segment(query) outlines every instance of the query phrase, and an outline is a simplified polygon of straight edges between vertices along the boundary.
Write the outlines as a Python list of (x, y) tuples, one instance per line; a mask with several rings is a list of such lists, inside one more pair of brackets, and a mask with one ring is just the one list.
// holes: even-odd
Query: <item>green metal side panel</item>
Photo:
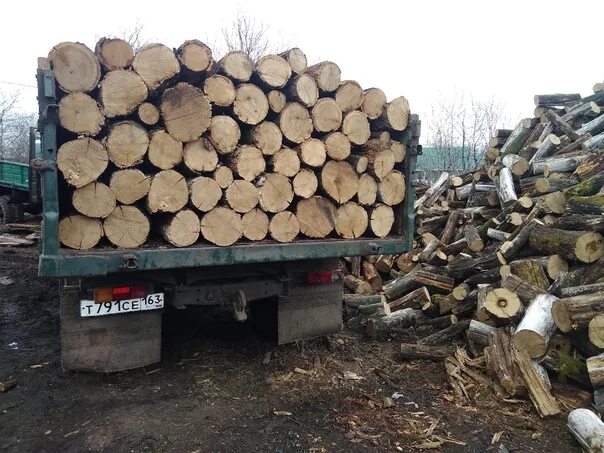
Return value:
[(0, 184), (1, 186), (13, 188), (25, 191), (29, 191), (29, 167), (27, 164), (5, 161), (0, 161)]
[(271, 242), (243, 243), (228, 247), (199, 244), (185, 248), (172, 248), (164, 245), (133, 250), (120, 250), (110, 247), (84, 251), (77, 251), (61, 248), (58, 239), (59, 205), (56, 161), (57, 145), (58, 110), (55, 92), (55, 82), (52, 70), (38, 69), (39, 130), (41, 143), (41, 159), (37, 164), (41, 169), (43, 212), (42, 252), (39, 263), (39, 275), (49, 277), (79, 277), (100, 276), (117, 273), (240, 264), (246, 264), (304, 260), (348, 256), (362, 256), (380, 254), (397, 254), (411, 249), (413, 240), (414, 214), (413, 206), (415, 198), (413, 179), (421, 123), (416, 115), (412, 115), (409, 125), (400, 138), (401, 142), (407, 145), (407, 158), (404, 165), (400, 164), (396, 167), (405, 173), (407, 184), (407, 195), (405, 203), (396, 210), (397, 221), (392, 236), (383, 239), (367, 238), (352, 240), (337, 239), (309, 240), (304, 239), (286, 244)]

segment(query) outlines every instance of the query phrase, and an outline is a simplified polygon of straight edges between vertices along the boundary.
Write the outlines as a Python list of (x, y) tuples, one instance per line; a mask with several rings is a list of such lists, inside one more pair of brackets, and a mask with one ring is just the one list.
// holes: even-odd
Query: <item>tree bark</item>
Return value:
[(409, 327), (415, 324), (416, 317), (414, 311), (411, 309), (403, 309), (395, 312), (387, 316), (369, 319), (366, 326), (366, 332), (369, 337), (374, 338), (378, 338), (386, 336), (395, 330)]
[(524, 281), (544, 291), (546, 291), (550, 284), (548, 279), (539, 261), (528, 259), (512, 262), (510, 265), (511, 272), (519, 277)]
[(536, 225), (531, 232), (529, 238), (529, 246), (534, 250), (542, 254), (557, 254), (568, 259), (575, 259), (587, 263), (591, 263), (597, 260), (604, 255), (604, 240), (599, 233), (591, 232), (561, 230), (547, 227), (543, 225)]
[(546, 291), (523, 280), (515, 274), (509, 274), (502, 277), (501, 282), (501, 287), (517, 295), (518, 297), (523, 303), (528, 304), (540, 294), (547, 294)]
[(399, 298), (392, 300), (389, 304), (391, 311), (395, 311), (407, 308), (417, 309), (421, 309), (423, 305), (431, 301), (430, 295), (426, 287), (422, 286), (423, 287), (418, 288)]
[(454, 349), (449, 346), (432, 346), (402, 343), (400, 350), (396, 355), (397, 360), (402, 361), (410, 359), (440, 361), (449, 356), (454, 356)]
[(448, 343), (456, 337), (467, 330), (470, 324), (470, 320), (463, 320), (453, 325), (433, 334), (421, 339), (418, 343), (422, 345), (434, 346)]
[(518, 124), (514, 130), (500, 150), (500, 154), (502, 157), (508, 154), (517, 154), (523, 147), (525, 143), (531, 134), (531, 131), (533, 124), (531, 119), (522, 119)]
[(604, 310), (604, 292), (596, 293), (576, 296), (557, 300), (552, 307), (552, 315), (555, 323), (562, 332), (569, 332), (574, 329), (585, 327), (593, 318)]
[(548, 294), (540, 294), (529, 305), (525, 313), (514, 334), (514, 343), (518, 350), (526, 352), (532, 358), (536, 358), (542, 356), (546, 352), (549, 341), (556, 329), (556, 325), (552, 316), (552, 307), (557, 298)]
[(600, 418), (589, 409), (580, 408), (572, 410), (568, 416), (568, 426), (569, 430), (585, 451), (591, 451), (595, 452), (604, 450), (604, 424)]

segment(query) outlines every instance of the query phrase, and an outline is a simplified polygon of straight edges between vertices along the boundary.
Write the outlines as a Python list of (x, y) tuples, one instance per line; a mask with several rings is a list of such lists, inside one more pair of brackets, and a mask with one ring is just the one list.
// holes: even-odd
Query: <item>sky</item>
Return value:
[(599, 20), (604, 14), (604, 0), (547, 1), (537, 0), (458, 0), (374, 1), (368, 2), (350, 1), (216, 1), (140, 2), (124, 0), (80, 1), (53, 0), (51, 8), (48, 2), (22, 0), (17, 2), (5, 2), (0, 30), (0, 91), (19, 89), (21, 94), (20, 108), (25, 112), (36, 110), (35, 89), (8, 83), (35, 85), (36, 57), (47, 55), (53, 44), (64, 41), (80, 41), (93, 48), (99, 37), (115, 35), (140, 23), (146, 39), (177, 48), (186, 39), (197, 38), (211, 45), (220, 40), (222, 28), (229, 25), (239, 13), (263, 22), (272, 41), (302, 48), (311, 63), (330, 59), (340, 66), (343, 79), (357, 80), (365, 89), (374, 86), (383, 89), (389, 99), (402, 95), (408, 98), (413, 112), (420, 114), (425, 129), (430, 117), (431, 107), (440, 99), (459, 93), (478, 99), (492, 98), (505, 104), (506, 127), (512, 128), (519, 118), (533, 116), (533, 94), (572, 93), (590, 94), (593, 83), (604, 81), (603, 35)]

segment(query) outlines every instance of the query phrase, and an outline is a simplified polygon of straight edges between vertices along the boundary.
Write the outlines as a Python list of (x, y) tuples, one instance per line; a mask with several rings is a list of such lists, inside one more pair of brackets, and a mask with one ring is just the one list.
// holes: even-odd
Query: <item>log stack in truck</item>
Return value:
[[(245, 53), (234, 51), (215, 61), (211, 49), (199, 40), (188, 40), (175, 50), (161, 44), (148, 44), (135, 51), (120, 39), (101, 39), (93, 51), (81, 43), (64, 42), (53, 47), (47, 58), (39, 59), (38, 78), (42, 159), (35, 162), (43, 178), (43, 251), (40, 261), (40, 275), (66, 278), (61, 290), (63, 363), (66, 369), (122, 370), (159, 360), (159, 318), (164, 303), (184, 307), (192, 305), (218, 305), (229, 308), (237, 319), (246, 320), (253, 300), (276, 299), (280, 342), (332, 332), (341, 326), (341, 286), (337, 257), (402, 252), (409, 248), (413, 234), (413, 193), (410, 182), (418, 147), (419, 121), (402, 95), (389, 100), (379, 88), (364, 89), (354, 80), (342, 80), (338, 64), (326, 60), (309, 66), (304, 53), (296, 48), (252, 61)], [(96, 346), (82, 346), (81, 337), (93, 335), (104, 328), (108, 339)]]

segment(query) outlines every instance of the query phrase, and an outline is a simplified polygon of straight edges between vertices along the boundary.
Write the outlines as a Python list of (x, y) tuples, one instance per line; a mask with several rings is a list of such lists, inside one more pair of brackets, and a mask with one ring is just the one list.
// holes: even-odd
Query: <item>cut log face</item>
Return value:
[(518, 325), (513, 338), (514, 344), (517, 349), (527, 352), (531, 358), (536, 358), (545, 354), (549, 340), (556, 330), (556, 325), (553, 320), (551, 312), (553, 303), (557, 300), (554, 296), (547, 294), (543, 294), (536, 297), (529, 305), (522, 320)]
[(222, 197), (222, 191), (217, 182), (213, 179), (208, 177), (201, 176), (190, 180), (188, 184), (189, 188), (189, 195), (190, 203), (201, 212), (207, 212), (213, 209), (218, 203)]
[(230, 164), (232, 170), (243, 179), (247, 181), (252, 181), (264, 172), (266, 163), (261, 151), (256, 147), (249, 145), (241, 145), (233, 155)]
[(103, 235), (103, 228), (100, 220), (91, 218), (81, 215), (71, 215), (62, 219), (59, 223), (58, 232), (60, 242), (67, 247), (80, 250), (89, 249), (97, 245)]
[(341, 237), (349, 239), (354, 239), (363, 235), (368, 226), (368, 215), (365, 209), (353, 202), (347, 202), (347, 203), (339, 207), (336, 212), (335, 219), (335, 225), (336, 231)]
[(236, 90), (232, 81), (227, 77), (217, 74), (215, 74), (205, 79), (203, 88), (204, 92), (212, 104), (221, 107), (228, 107), (232, 105), (235, 99)]
[(269, 108), (268, 100), (265, 94), (255, 85), (247, 83), (237, 86), (235, 98), (233, 105), (233, 112), (238, 119), (245, 124), (254, 125), (258, 124), (266, 118)]
[(89, 217), (98, 218), (105, 218), (115, 209), (116, 203), (116, 197), (109, 187), (102, 183), (98, 182), (93, 182), (75, 190), (72, 197), (72, 202), (73, 206), (79, 213)]
[(288, 177), (294, 177), (300, 170), (300, 160), (297, 153), (293, 150), (288, 148), (283, 148), (272, 156), (271, 161), (273, 171)]
[(198, 40), (187, 40), (176, 51), (176, 55), (184, 71), (185, 75), (192, 76), (196, 78), (201, 76), (212, 67), (213, 63), (212, 50), (205, 44)]
[(404, 200), (406, 188), (404, 175), (396, 170), (392, 170), (378, 185), (378, 200), (387, 205), (392, 206), (399, 204)]
[(240, 180), (236, 180), (225, 190), (225, 196), (228, 204), (233, 210), (239, 213), (246, 213), (255, 208), (258, 203), (258, 188), (248, 181)]
[(269, 103), (269, 107), (271, 111), (278, 114), (283, 110), (286, 105), (286, 96), (281, 91), (275, 90), (271, 90), (267, 95), (267, 99)]
[(185, 178), (179, 173), (173, 170), (163, 170), (154, 175), (151, 181), (150, 189), (147, 198), (147, 207), (151, 213), (165, 212), (166, 213), (173, 213), (183, 208), (187, 203), (189, 196), (189, 190)]
[(342, 131), (353, 144), (358, 145), (364, 145), (368, 140), (370, 136), (370, 126), (366, 115), (362, 112), (354, 110), (346, 114), (342, 123)]
[(306, 72), (314, 77), (320, 90), (326, 92), (333, 92), (339, 87), (341, 80), (341, 72), (339, 67), (334, 62), (325, 61), (306, 68)]
[(160, 230), (163, 238), (172, 245), (178, 247), (184, 247), (192, 245), (198, 240), (200, 232), (200, 221), (198, 216), (191, 210), (186, 209), (180, 211), (166, 221), (161, 226)]
[(252, 75), (253, 69), (253, 63), (249, 56), (245, 53), (240, 51), (231, 51), (224, 56), (217, 64), (219, 72), (236, 81), (245, 82), (249, 81)]
[(582, 295), (560, 299), (554, 302), (552, 308), (552, 314), (554, 321), (560, 330), (565, 333), (578, 328), (583, 328), (598, 314), (604, 310), (604, 292)]
[(370, 165), (370, 169), (373, 175), (375, 175), (379, 180), (383, 180), (387, 178), (391, 173), (394, 168), (395, 164), (395, 160), (394, 155), (392, 151), (388, 149), (377, 152), (374, 156), (368, 157)]
[(57, 153), (57, 165), (67, 183), (77, 188), (82, 187), (91, 182), (95, 181), (103, 172), (107, 167), (109, 158), (106, 148), (98, 141), (88, 138), (82, 138), (74, 140), (62, 144)]
[(270, 221), (269, 228), (269, 233), (272, 238), (279, 242), (285, 243), (292, 242), (300, 232), (300, 227), (297, 218), (292, 212), (287, 211), (283, 211), (274, 215)]
[(181, 142), (176, 140), (164, 130), (156, 130), (151, 135), (148, 152), (148, 159), (154, 166), (163, 170), (171, 169), (182, 162), (183, 156), (183, 146)]
[(360, 85), (355, 81), (342, 81), (335, 94), (335, 99), (343, 113), (346, 113), (360, 108), (363, 101), (363, 91)]
[(256, 71), (260, 80), (266, 85), (271, 88), (283, 88), (290, 78), (292, 73), (291, 67), (287, 61), (281, 57), (276, 55), (266, 55), (261, 57), (256, 64)]
[(315, 105), (319, 97), (319, 92), (317, 84), (314, 78), (307, 74), (302, 74), (293, 78), (293, 79), (287, 89), (288, 96), (294, 101), (299, 102), (309, 108)]
[(336, 207), (328, 200), (319, 196), (314, 196), (308, 199), (300, 200), (297, 205), (296, 212), (296, 216), (300, 226), (300, 232), (306, 236), (312, 238), (321, 238), (325, 237), (331, 233), (335, 226), (335, 219)]
[(366, 157), (353, 154), (352, 154), (347, 158), (347, 162), (351, 164), (354, 168), (357, 173), (360, 174), (364, 173), (367, 169), (369, 162), (367, 158)]
[(141, 171), (137, 169), (126, 169), (122, 170), (119, 170), (112, 173), (109, 187), (114, 194), (117, 201), (123, 204), (131, 204), (145, 197), (148, 193), (150, 186), (150, 179)]
[(265, 121), (254, 127), (251, 133), (252, 144), (258, 148), (266, 156), (271, 156), (281, 149), (282, 145), (283, 136), (281, 131), (275, 123), (269, 121)]
[(378, 88), (370, 88), (363, 91), (361, 109), (363, 113), (365, 113), (370, 120), (374, 120), (380, 117), (384, 110), (387, 100), (386, 96), (382, 90)]
[(342, 112), (336, 101), (330, 98), (320, 98), (313, 107), (311, 115), (314, 128), (317, 132), (324, 133), (337, 130), (342, 124)]
[(375, 126), (379, 128), (384, 128), (391, 129), (395, 131), (402, 131), (407, 127), (410, 111), (407, 99), (401, 96), (402, 97), (397, 98), (386, 105), (381, 117), (376, 120)]
[(113, 212), (103, 221), (103, 228), (107, 239), (116, 246), (122, 248), (137, 248), (144, 244), (147, 239), (150, 229), (150, 223), (148, 218), (141, 210), (134, 206), (117, 206)]
[(79, 135), (88, 135), (93, 136), (99, 133), (104, 123), (104, 119), (95, 100), (85, 93), (75, 92), (67, 95), (59, 101), (59, 117), (60, 125), (66, 129)]
[(357, 174), (351, 165), (346, 162), (340, 161), (329, 161), (323, 167), (321, 173), (321, 185), (327, 194), (338, 203), (342, 204), (348, 201), (357, 194), (359, 185), (359, 179)]
[(279, 54), (279, 55), (287, 61), (290, 66), (293, 73), (298, 74), (302, 74), (307, 68), (307, 60), (306, 56), (302, 50), (298, 48), (293, 48)]
[(370, 223), (371, 231), (378, 237), (385, 237), (391, 232), (394, 222), (394, 211), (389, 205), (379, 204), (371, 211)]
[(357, 194), (357, 199), (358, 203), (364, 206), (370, 206), (374, 204), (376, 200), (377, 196), (378, 186), (376, 181), (370, 175), (364, 174), (359, 177), (359, 186)]
[(208, 241), (219, 246), (229, 246), (233, 244), (242, 237), (243, 231), (243, 226), (241, 216), (231, 209), (223, 207), (217, 207), (202, 216), (200, 224), (202, 236)]
[(139, 124), (132, 121), (125, 121), (114, 124), (110, 129), (106, 142), (109, 158), (118, 168), (128, 168), (140, 163), (147, 152), (150, 141), (147, 131)]
[(95, 47), (95, 53), (101, 65), (108, 71), (120, 70), (131, 66), (134, 56), (134, 51), (128, 42), (122, 39), (116, 38), (101, 38), (97, 43)]
[(588, 334), (590, 342), (597, 347), (604, 350), (604, 314), (598, 314), (593, 318), (589, 321), (588, 328)]
[(185, 144), (183, 151), (183, 161), (187, 168), (196, 173), (203, 172), (211, 172), (217, 167), (219, 158), (214, 148), (208, 139), (201, 138)]
[(220, 188), (225, 189), (230, 186), (234, 179), (232, 171), (228, 166), (219, 165), (215, 170), (213, 174), (214, 181), (216, 181)]
[(310, 138), (313, 128), (313, 124), (308, 111), (304, 106), (295, 102), (293, 103), (288, 103), (283, 109), (279, 115), (277, 123), (282, 131), (284, 137), (291, 142), (298, 144)]
[(165, 45), (156, 43), (152, 43), (142, 46), (136, 53), (132, 65), (133, 69), (139, 74), (149, 89), (153, 90), (157, 88), (164, 82), (175, 76), (180, 70), (180, 65), (173, 51)]
[(63, 91), (67, 93), (76, 92), (87, 92), (96, 88), (99, 82), (101, 74), (100, 65), (98, 60), (94, 53), (84, 45), (79, 43), (66, 42), (62, 42), (53, 47), (49, 53), (48, 58), (52, 66), (53, 72), (57, 82)]
[(239, 126), (236, 121), (229, 116), (223, 115), (212, 116), (209, 131), (209, 138), (216, 151), (221, 154), (229, 154), (235, 150), (241, 137), (241, 132)]
[(604, 240), (600, 233), (562, 230), (547, 227), (542, 225), (539, 225), (534, 228), (529, 237), (529, 244), (532, 249), (545, 254), (558, 254), (565, 258), (572, 259), (576, 259), (585, 263), (592, 263), (600, 258), (604, 255)]
[(517, 316), (523, 307), (517, 295), (510, 291), (504, 288), (498, 288), (486, 294), (484, 305), (485, 310), (491, 315), (501, 319), (508, 319)]
[(99, 91), (99, 99), (103, 108), (103, 114), (109, 118), (129, 115), (148, 97), (148, 89), (143, 80), (138, 74), (133, 71), (123, 70), (116, 70), (108, 73), (103, 79), (100, 84)]
[(293, 188), (295, 195), (296, 195), (302, 198), (309, 198), (315, 194), (317, 190), (318, 186), (318, 180), (315, 174), (312, 170), (307, 169), (303, 169), (298, 173), (297, 173), (293, 180)]
[(291, 203), (294, 195), (291, 183), (287, 177), (276, 173), (269, 173), (258, 181), (259, 191), (259, 202), (260, 206), (265, 212), (276, 213), (285, 210)]
[(254, 241), (264, 240), (268, 233), (269, 223), (269, 219), (267, 214), (259, 208), (254, 208), (242, 216), (243, 236), (248, 239)]
[(151, 126), (156, 125), (160, 118), (160, 113), (158, 108), (152, 104), (148, 102), (144, 102), (139, 105), (137, 113), (140, 121), (147, 126)]
[(331, 159), (336, 160), (345, 160), (350, 155), (351, 151), (351, 145), (350, 141), (346, 135), (341, 132), (332, 132), (325, 137), (324, 141), (325, 147), (327, 154)]
[(320, 168), (325, 163), (326, 157), (326, 146), (322, 141), (314, 138), (312, 138), (303, 142), (298, 149), (301, 162), (311, 167)]
[(160, 107), (166, 128), (168, 132), (173, 138), (182, 142), (189, 142), (197, 139), (207, 130), (210, 124), (211, 116), (211, 106), (208, 99), (200, 89), (186, 83), (181, 82), (174, 87), (165, 90), (162, 96)]
[(390, 150), (394, 153), (395, 163), (402, 163), (405, 159), (407, 153), (407, 149), (405, 145), (399, 142), (393, 141), (392, 140)]

